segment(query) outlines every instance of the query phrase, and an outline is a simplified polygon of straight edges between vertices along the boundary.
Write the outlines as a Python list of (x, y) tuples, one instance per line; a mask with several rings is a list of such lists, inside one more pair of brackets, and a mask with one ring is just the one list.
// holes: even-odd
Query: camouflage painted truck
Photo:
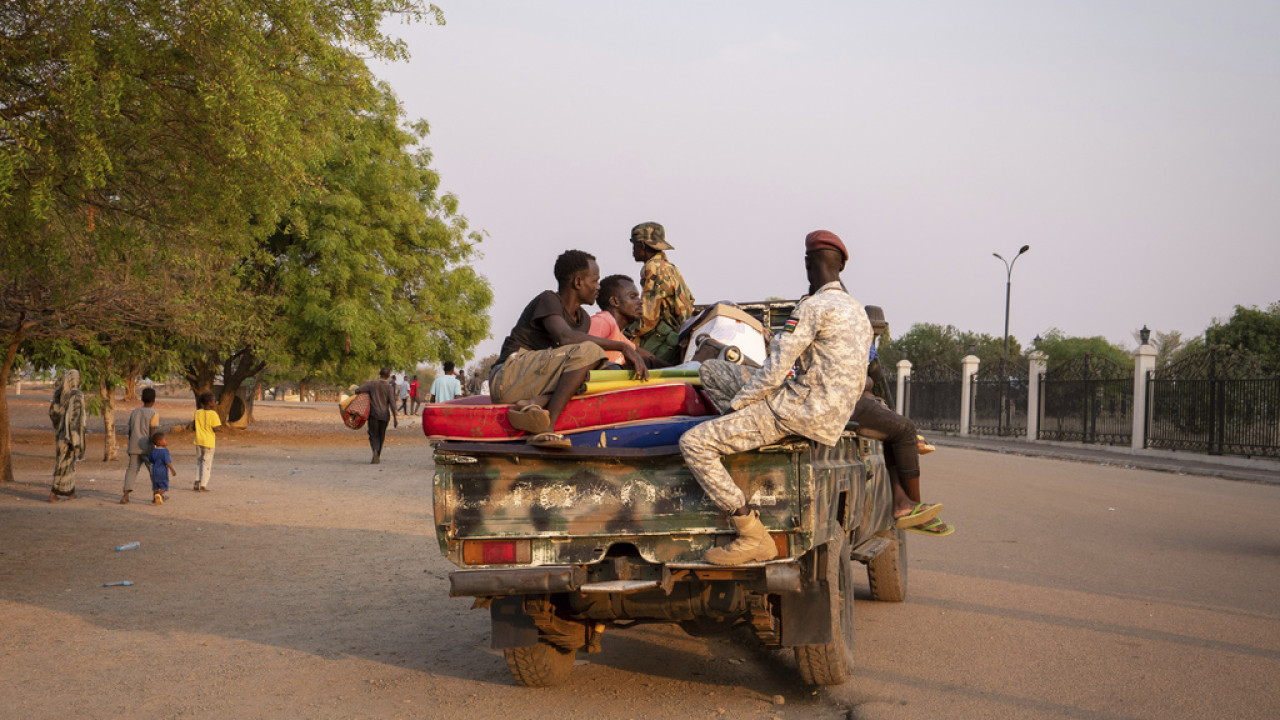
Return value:
[(676, 623), (693, 636), (705, 636), (746, 624), (765, 645), (793, 648), (801, 679), (816, 686), (842, 683), (851, 673), (854, 642), (854, 562), (866, 563), (872, 598), (899, 602), (906, 596), (906, 538), (892, 524), (892, 496), (879, 441), (858, 436), (851, 425), (833, 448), (798, 437), (724, 459), (727, 467), (772, 535), (780, 554), (775, 561), (741, 566), (715, 566), (700, 561), (708, 548), (732, 541), (733, 527), (689, 473), (676, 445), (645, 448), (578, 448), (556, 451), (515, 444), (444, 442), (435, 446), (434, 514), (440, 549), (459, 569), (450, 574), (450, 595), (476, 598), (475, 607), (490, 610), (493, 647), (502, 649), (515, 681), (524, 686), (547, 686), (566, 681), (578, 651), (599, 652), (606, 631), (652, 622)]

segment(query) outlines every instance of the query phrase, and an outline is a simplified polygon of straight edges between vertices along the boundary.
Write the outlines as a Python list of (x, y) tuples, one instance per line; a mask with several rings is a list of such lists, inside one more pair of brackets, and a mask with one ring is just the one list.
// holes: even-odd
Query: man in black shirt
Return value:
[(507, 417), (514, 427), (532, 433), (528, 443), (542, 447), (569, 448), (569, 441), (553, 431), (556, 420), (568, 401), (587, 378), (590, 371), (606, 363), (605, 350), (619, 351), (633, 364), (640, 379), (647, 379), (647, 368), (633, 347), (628, 344), (589, 335), (590, 315), (583, 306), (594, 304), (599, 289), (600, 273), (594, 257), (582, 251), (568, 250), (557, 258), (554, 270), (559, 289), (540, 293), (525, 308), (504, 343), (490, 378), (490, 393), (494, 404), (515, 403)]
[(370, 406), (367, 424), (370, 445), (373, 453), (371, 463), (377, 465), (380, 461), (380, 453), (383, 446), (388, 422), (393, 422), (398, 428), (398, 420), (396, 410), (396, 402), (392, 383), (387, 379), (391, 377), (391, 370), (388, 366), (380, 369), (379, 379), (371, 379), (357, 388), (356, 393), (365, 393), (369, 395)]

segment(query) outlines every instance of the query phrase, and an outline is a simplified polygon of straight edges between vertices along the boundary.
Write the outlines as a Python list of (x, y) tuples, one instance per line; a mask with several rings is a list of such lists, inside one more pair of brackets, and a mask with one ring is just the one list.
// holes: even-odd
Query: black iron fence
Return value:
[(1209, 346), (1147, 376), (1148, 415), (1146, 419), (1145, 448), (1185, 450), (1216, 455), (1226, 454), (1252, 456), (1280, 457), (1280, 373), (1245, 353)]
[(1038, 439), (1116, 445), (1128, 445), (1132, 443), (1134, 371), (1131, 364), (1127, 367), (1102, 356), (1086, 353), (1041, 376), (1039, 380), (1039, 408)]
[(961, 402), (962, 380), (960, 372), (933, 360), (907, 376), (904, 389), (906, 414), (919, 429), (958, 432), (961, 424)]
[(1001, 358), (995, 362), (983, 365), (971, 379), (970, 432), (979, 435), (1012, 436), (1025, 436), (1027, 428), (1026, 415), (1029, 391), (1028, 382), (1028, 370), (1025, 364), (1012, 362), (1005, 358)]

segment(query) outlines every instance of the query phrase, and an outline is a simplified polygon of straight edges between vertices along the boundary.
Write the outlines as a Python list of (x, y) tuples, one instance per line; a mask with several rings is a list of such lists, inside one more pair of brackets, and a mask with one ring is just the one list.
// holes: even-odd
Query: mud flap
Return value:
[(494, 599), (490, 605), (492, 629), (491, 648), (502, 649), (534, 646), (538, 640), (538, 629), (532, 617), (524, 611), (524, 596), (508, 596)]

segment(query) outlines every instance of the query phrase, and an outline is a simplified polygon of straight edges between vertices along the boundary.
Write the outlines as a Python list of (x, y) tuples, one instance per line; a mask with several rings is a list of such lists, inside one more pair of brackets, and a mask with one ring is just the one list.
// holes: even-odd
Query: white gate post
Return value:
[(1135, 360), (1132, 428), (1131, 447), (1135, 449), (1142, 449), (1145, 445), (1145, 435), (1146, 421), (1150, 399), (1146, 396), (1148, 386), (1146, 380), (1148, 372), (1154, 370), (1156, 357), (1156, 349), (1148, 344), (1143, 344), (1134, 353)]
[(961, 416), (960, 421), (960, 436), (969, 436), (970, 420), (970, 408), (973, 401), (971, 390), (971, 380), (978, 370), (979, 358), (973, 355), (967, 355), (962, 360)]
[(1027, 430), (1026, 441), (1036, 441), (1038, 436), (1040, 378), (1046, 370), (1047, 355), (1040, 350), (1030, 352), (1027, 417)]
[(910, 376), (913, 365), (909, 360), (904, 359), (897, 362), (897, 393), (895, 401), (896, 407), (896, 412), (901, 415), (907, 416), (907, 409), (905, 403), (905, 391), (907, 378)]

